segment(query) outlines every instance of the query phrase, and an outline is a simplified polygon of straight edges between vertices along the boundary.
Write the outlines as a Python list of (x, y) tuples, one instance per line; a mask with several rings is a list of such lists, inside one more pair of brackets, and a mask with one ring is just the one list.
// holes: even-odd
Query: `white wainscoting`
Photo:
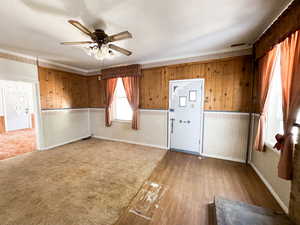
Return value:
[(256, 132), (258, 121), (258, 114), (253, 114), (252, 124), (251, 141), (251, 160), (250, 164), (261, 179), (267, 187), (277, 201), (286, 213), (288, 213), (291, 186), (291, 182), (282, 179), (278, 177), (277, 172), (277, 166), (279, 161), (280, 155), (267, 145), (265, 152), (258, 152), (253, 149)]
[(43, 150), (52, 148), (75, 141), (79, 140), (86, 137), (89, 137), (91, 134), (89, 126), (89, 109), (64, 109), (60, 110), (42, 110), (42, 123), (44, 138), (44, 143), (40, 150)]
[(206, 111), (204, 114), (204, 133), (203, 152), (203, 156), (211, 157), (240, 162), (245, 162), (246, 157), (248, 136), (249, 122), (249, 113), (222, 112), (212, 112)]
[(104, 117), (105, 113), (104, 109), (90, 109), (90, 122), (91, 132), (94, 137), (103, 139), (112, 140), (155, 147), (167, 149), (167, 118), (168, 118), (166, 110), (140, 110), (140, 130), (131, 130), (131, 122), (127, 122), (113, 121), (112, 127), (105, 127)]
[[(209, 157), (217, 158), (241, 162), (245, 162), (247, 148), (249, 117), (248, 113), (209, 112), (205, 112), (204, 125), (204, 134), (203, 155)], [(114, 121), (111, 127), (105, 127), (104, 118), (104, 109), (90, 109), (90, 122), (91, 132), (94, 137), (110, 140), (120, 141), (130, 143), (145, 145), (167, 149), (168, 147), (167, 136), (168, 110), (140, 110), (140, 129), (137, 131), (131, 129), (131, 123)]]
[[(42, 149), (48, 149), (90, 136), (103, 139), (118, 141), (149, 146), (168, 149), (167, 133), (168, 125), (168, 110), (140, 110), (140, 129), (136, 131), (131, 129), (131, 123), (127, 122), (113, 121), (112, 127), (105, 127), (104, 116), (104, 109), (100, 108), (92, 109), (64, 110), (43, 110), (42, 115), (44, 139), (44, 145)], [(247, 145), (249, 118), (249, 113), (205, 112), (204, 127), (203, 156), (217, 158), (241, 162), (245, 161)]]

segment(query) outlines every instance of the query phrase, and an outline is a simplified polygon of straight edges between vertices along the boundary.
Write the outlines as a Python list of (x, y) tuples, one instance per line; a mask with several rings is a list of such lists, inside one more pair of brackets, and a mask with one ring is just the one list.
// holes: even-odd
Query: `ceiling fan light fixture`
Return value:
[(103, 44), (100, 49), (98, 45), (91, 45), (83, 47), (83, 49), (86, 53), (87, 55), (92, 56), (97, 60), (101, 60), (101, 61), (105, 59), (106, 58), (112, 58), (110, 57), (114, 56), (113, 52), (110, 50), (108, 45), (107, 44)]
[(90, 46), (87, 46), (83, 47), (84, 52), (88, 55), (91, 56), (92, 56), (91, 47)]
[(91, 51), (92, 55), (96, 55), (97, 54), (99, 50), (98, 46), (93, 46), (91, 49)]
[(104, 58), (104, 56), (102, 55), (100, 50), (98, 50), (94, 56), (96, 60), (103, 60)]
[(109, 58), (111, 58), (115, 55), (114, 54), (112, 50), (109, 50)]
[(72, 25), (91, 38), (91, 41), (87, 41), (65, 42), (61, 42), (62, 45), (84, 45), (83, 48), (87, 55), (92, 56), (93, 56), (98, 60), (102, 60), (105, 58), (110, 58), (114, 55), (113, 51), (115, 51), (127, 56), (131, 56), (132, 52), (128, 50), (113, 44), (109, 44), (112, 42), (119, 41), (127, 39), (132, 38), (132, 34), (130, 32), (126, 31), (121, 32), (117, 34), (111, 35), (110, 36), (105, 33), (103, 29), (97, 29), (93, 32), (91, 31), (79, 22), (75, 20), (69, 20), (68, 22)]

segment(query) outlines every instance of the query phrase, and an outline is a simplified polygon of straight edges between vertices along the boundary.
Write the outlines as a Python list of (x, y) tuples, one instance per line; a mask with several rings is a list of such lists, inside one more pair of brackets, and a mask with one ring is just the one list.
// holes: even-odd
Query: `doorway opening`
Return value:
[(34, 89), (32, 83), (16, 81), (12, 81), (0, 80), (0, 160), (1, 160), (17, 156), (18, 155), (37, 150), (36, 143), (36, 117), (34, 109)]
[(185, 80), (173, 80), (169, 82), (169, 139), (168, 144), (170, 149), (172, 150), (184, 152), (192, 154), (199, 155), (202, 153), (203, 139), (203, 127), (204, 105), (204, 79), (187, 79)]

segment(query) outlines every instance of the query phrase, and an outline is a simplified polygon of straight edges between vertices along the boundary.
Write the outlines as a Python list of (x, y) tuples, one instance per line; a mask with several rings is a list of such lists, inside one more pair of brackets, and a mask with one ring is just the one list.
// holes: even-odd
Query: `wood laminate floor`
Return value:
[(168, 152), (164, 158), (159, 164), (131, 202), (129, 206), (119, 219), (116, 225), (199, 225), (214, 224), (213, 208), (211, 204), (214, 200), (214, 196), (221, 196), (229, 199), (242, 201), (252, 204), (273, 209), (279, 211), (283, 211), (251, 167), (244, 164), (209, 158), (200, 159), (196, 156), (175, 152)]

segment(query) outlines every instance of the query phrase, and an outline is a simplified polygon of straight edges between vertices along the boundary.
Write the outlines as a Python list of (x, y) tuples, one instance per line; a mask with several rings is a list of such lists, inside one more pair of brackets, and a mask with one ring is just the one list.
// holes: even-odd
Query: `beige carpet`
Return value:
[(17, 157), (0, 161), (0, 225), (7, 225), (107, 225), (114, 224), (122, 212), (128, 205), (130, 201), (138, 191), (143, 182), (149, 177), (152, 171), (164, 155), (166, 151), (158, 149), (122, 143), (92, 139), (66, 145), (52, 150), (31, 152)]

